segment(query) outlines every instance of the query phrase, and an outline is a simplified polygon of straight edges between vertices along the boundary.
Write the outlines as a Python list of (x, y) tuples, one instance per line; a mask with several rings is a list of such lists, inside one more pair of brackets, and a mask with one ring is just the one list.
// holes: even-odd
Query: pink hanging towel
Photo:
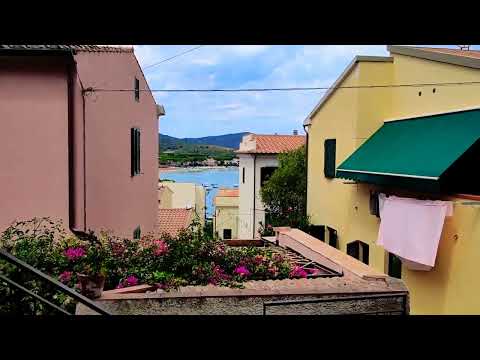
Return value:
[(439, 242), (445, 220), (445, 216), (451, 216), (453, 212), (453, 207), (451, 202), (445, 201), (440, 201), (420, 200), (393, 196), (385, 197), (382, 193), (380, 211), (380, 216), (381, 220), (377, 244), (382, 246), (389, 252), (398, 256), (406, 267), (412, 270), (419, 270), (428, 271), (434, 266)]

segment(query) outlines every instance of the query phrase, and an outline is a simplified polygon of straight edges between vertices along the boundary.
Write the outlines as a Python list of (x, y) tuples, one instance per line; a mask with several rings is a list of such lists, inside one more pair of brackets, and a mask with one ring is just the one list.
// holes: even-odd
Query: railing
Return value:
[(294, 305), (312, 304), (323, 303), (332, 303), (350, 301), (356, 301), (391, 298), (402, 298), (401, 309), (383, 309), (371, 311), (340, 313), (335, 313), (335, 315), (383, 315), (387, 314), (396, 315), (408, 315), (407, 309), (408, 293), (391, 293), (389, 294), (372, 294), (356, 296), (316, 299), (294, 300), (290, 300), (266, 302), (263, 303), (263, 316), (267, 315), (267, 307), (274, 307)]
[[(113, 315), (96, 304), (96, 303), (72, 289), (19, 259), (2, 249), (0, 249), (0, 258), (21, 269), (24, 270), (54, 287), (57, 290), (65, 294), (88, 307), (89, 308), (102, 315)], [(57, 311), (65, 315), (75, 315), (68, 312), (64, 309), (41, 296), (41, 295), (35, 293), (16, 282), (10, 279), (3, 274), (0, 274), (0, 280), (6, 283), (10, 286), (26, 294), (35, 300), (32, 301), (39, 301), (48, 307)]]

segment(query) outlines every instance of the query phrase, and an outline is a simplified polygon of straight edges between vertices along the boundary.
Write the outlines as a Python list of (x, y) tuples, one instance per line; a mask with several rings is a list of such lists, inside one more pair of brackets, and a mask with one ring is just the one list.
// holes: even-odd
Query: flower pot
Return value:
[(91, 299), (100, 298), (103, 292), (105, 281), (105, 275), (92, 275), (78, 274), (78, 277), (80, 285), (81, 294)]

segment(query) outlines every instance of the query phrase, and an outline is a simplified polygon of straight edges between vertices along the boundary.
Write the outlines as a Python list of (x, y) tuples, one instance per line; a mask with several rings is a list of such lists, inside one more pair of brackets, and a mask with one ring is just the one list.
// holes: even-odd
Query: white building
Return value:
[(277, 156), (279, 153), (291, 151), (305, 144), (305, 136), (297, 135), (265, 135), (249, 134), (244, 136), (237, 152), (239, 159), (239, 220), (238, 225), (239, 239), (249, 239), (258, 238), (259, 224), (261, 221), (265, 225), (265, 213), (264, 206), (261, 200), (260, 191), (262, 185), (269, 177), (278, 166), (278, 161)]

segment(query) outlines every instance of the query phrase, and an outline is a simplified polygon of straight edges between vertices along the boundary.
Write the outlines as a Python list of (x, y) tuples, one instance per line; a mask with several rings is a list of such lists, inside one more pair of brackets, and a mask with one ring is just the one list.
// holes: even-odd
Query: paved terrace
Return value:
[[(167, 292), (144, 285), (104, 292), (98, 303), (114, 313), (125, 314), (263, 314), (264, 303), (279, 302), (287, 302), (283, 305), (267, 306), (269, 314), (345, 314), (368, 313), (388, 313), (395, 314), (409, 312), (408, 291), (403, 282), (379, 272), (342, 252), (297, 229), (277, 228), (276, 236), (264, 238), (273, 250), (277, 247), (297, 254), (339, 275), (335, 276), (303, 279), (295, 279), (252, 281), (244, 283), (244, 288), (240, 289), (210, 285), (204, 286), (187, 286)], [(89, 314), (88, 310), (80, 305), (77, 309), (77, 314)], [(305, 304), (287, 303), (306, 300), (322, 301)]]

